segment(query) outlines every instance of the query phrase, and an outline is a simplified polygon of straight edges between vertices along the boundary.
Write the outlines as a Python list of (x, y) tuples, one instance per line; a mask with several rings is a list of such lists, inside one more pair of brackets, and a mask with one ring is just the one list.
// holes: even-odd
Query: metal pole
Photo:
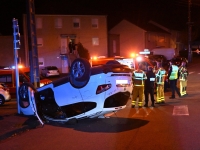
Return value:
[(18, 33), (19, 29), (18, 24), (18, 20), (14, 18), (13, 19), (13, 39), (14, 55), (15, 70), (16, 84), (16, 92), (17, 106), (18, 114), (20, 114), (19, 98), (18, 89), (19, 91), (19, 77), (18, 62), (18, 50), (16, 50), (20, 48), (17, 46), (18, 41), (19, 42), (17, 38), (16, 37), (18, 36), (19, 32)]
[(192, 57), (191, 44), (191, 33), (192, 29), (191, 16), (191, 0), (188, 0), (188, 61), (191, 62), (192, 61)]

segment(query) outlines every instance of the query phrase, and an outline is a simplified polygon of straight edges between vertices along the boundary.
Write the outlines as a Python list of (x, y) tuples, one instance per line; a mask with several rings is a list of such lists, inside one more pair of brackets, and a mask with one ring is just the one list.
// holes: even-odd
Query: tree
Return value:
[(77, 49), (78, 53), (81, 58), (84, 58), (88, 60), (90, 59), (90, 55), (88, 50), (87, 49), (83, 47), (82, 43), (79, 42), (77, 45)]

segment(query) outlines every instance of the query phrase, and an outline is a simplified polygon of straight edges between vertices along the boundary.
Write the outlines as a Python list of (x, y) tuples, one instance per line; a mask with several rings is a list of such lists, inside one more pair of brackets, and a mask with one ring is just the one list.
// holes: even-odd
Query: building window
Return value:
[(80, 19), (78, 18), (74, 18), (73, 21), (73, 27), (76, 28), (80, 28)]
[(36, 18), (36, 28), (38, 29), (42, 29), (42, 18)]
[(95, 37), (96, 38), (92, 38), (92, 45), (95, 46), (99, 45), (99, 38)]
[(56, 18), (55, 21), (55, 28), (62, 28), (62, 19), (60, 18)]
[(98, 19), (92, 19), (92, 28), (98, 28)]
[(38, 47), (42, 47), (43, 45), (43, 38), (37, 38), (37, 45)]
[(39, 58), (39, 66), (44, 66), (44, 58)]

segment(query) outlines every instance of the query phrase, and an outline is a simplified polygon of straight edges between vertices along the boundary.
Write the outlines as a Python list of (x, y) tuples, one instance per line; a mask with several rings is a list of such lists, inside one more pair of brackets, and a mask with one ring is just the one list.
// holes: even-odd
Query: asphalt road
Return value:
[(54, 123), (50, 122), (45, 124), (43, 127), (39, 126), (38, 127), (6, 139), (0, 142), (0, 149), (5, 150), (27, 150), (25, 149), (34, 150), (36, 149), (41, 150), (53, 150), (57, 149), (62, 150), (94, 150), (92, 149), (100, 150), (156, 150), (200, 150), (200, 130), (199, 126), (200, 122), (200, 105), (200, 69), (198, 59), (194, 59), (192, 63), (189, 64), (189, 70), (190, 74), (188, 78), (188, 95), (182, 98), (169, 99), (171, 92), (165, 92), (166, 103), (161, 105), (157, 104), (155, 108), (131, 108), (131, 99), (128, 103), (126, 108), (112, 115), (108, 118), (100, 119), (101, 118), (93, 119), (87, 119), (76, 122), (69, 122), (64, 124), (60, 123)]

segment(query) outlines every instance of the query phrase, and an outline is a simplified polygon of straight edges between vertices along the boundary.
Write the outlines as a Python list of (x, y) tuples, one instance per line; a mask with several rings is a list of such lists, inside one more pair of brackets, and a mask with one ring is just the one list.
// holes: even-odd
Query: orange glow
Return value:
[(138, 56), (139, 55), (135, 53), (131, 53), (131, 57), (134, 58)]
[(92, 59), (90, 60), (97, 60), (97, 57), (95, 56), (90, 58)]
[(131, 57), (134, 58), (135, 57), (135, 53), (131, 53)]
[(19, 63), (18, 68), (23, 68), (23, 65), (20, 65)]

